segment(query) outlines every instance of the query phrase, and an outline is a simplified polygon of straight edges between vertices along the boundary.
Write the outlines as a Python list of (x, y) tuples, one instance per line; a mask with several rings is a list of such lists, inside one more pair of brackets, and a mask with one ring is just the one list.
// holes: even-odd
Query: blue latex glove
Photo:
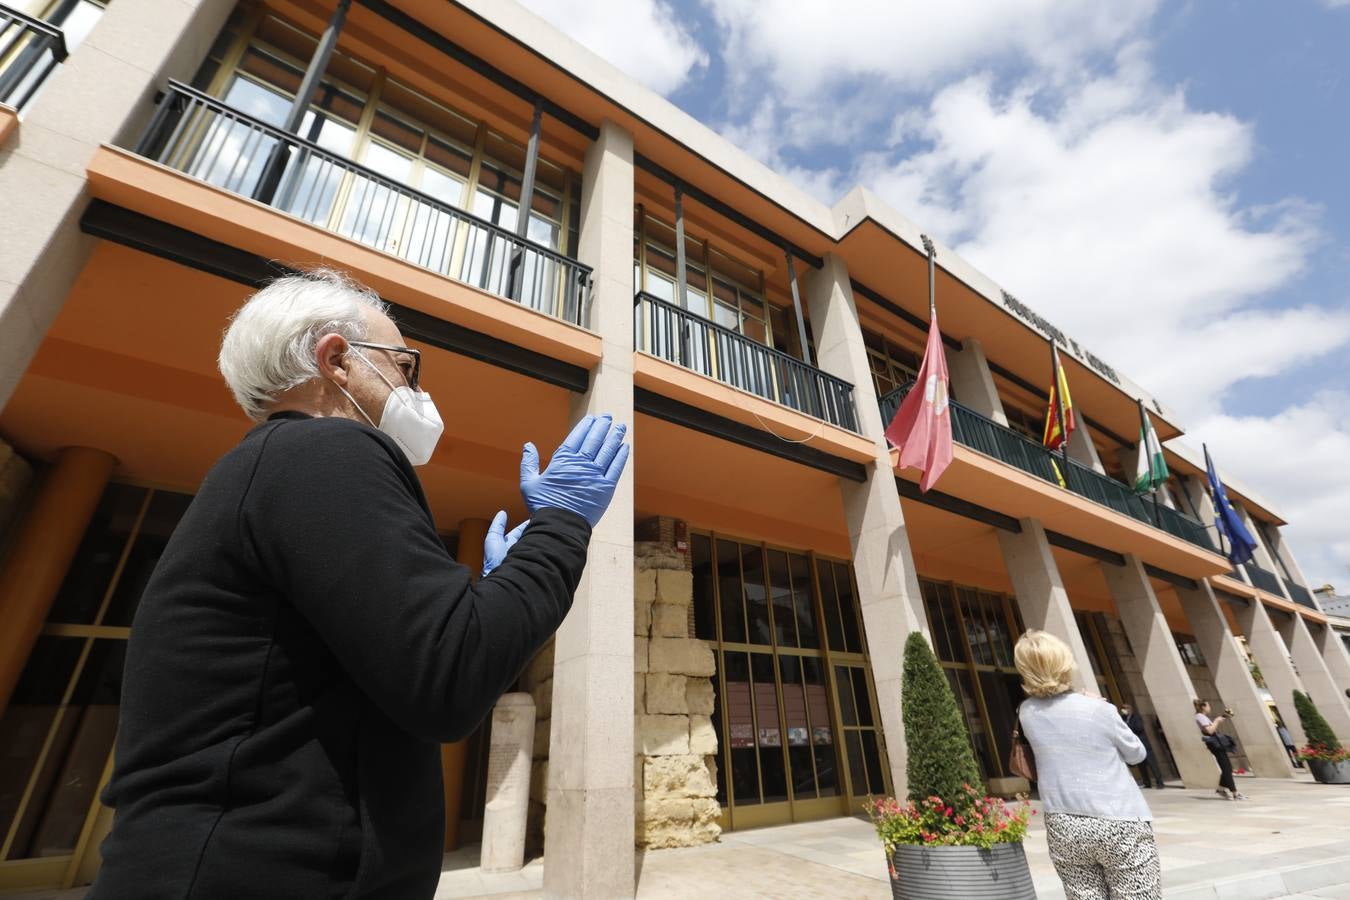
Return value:
[(489, 528), (484, 545), (484, 562), (481, 577), (487, 577), (505, 558), (510, 549), (523, 533), (530, 523), (528, 519), (517, 526), (508, 533), (505, 530), (508, 514), (503, 510), (496, 514)]
[(612, 417), (606, 414), (598, 417), (588, 415), (579, 422), (553, 455), (545, 471), (541, 472), (538, 452), (533, 443), (525, 443), (521, 463), (521, 491), (527, 507), (532, 514), (543, 508), (561, 508), (580, 514), (593, 528), (603, 515), (610, 502), (629, 455), (630, 447), (623, 442), (626, 432), (626, 425), (612, 425)]

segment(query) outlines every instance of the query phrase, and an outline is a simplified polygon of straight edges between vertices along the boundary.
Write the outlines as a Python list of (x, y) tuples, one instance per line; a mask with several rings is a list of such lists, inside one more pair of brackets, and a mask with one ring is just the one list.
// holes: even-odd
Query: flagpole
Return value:
[(921, 233), (921, 241), (927, 254), (928, 270), (928, 280), (930, 307), (930, 327), (936, 316), (935, 293), (935, 245), (928, 235)]
[[(1221, 515), (1218, 499), (1214, 490), (1214, 484), (1210, 482), (1209, 490), (1216, 517), (1215, 528), (1218, 539), (1220, 554), (1228, 558), (1229, 554), (1224, 548), (1223, 529), (1218, 526), (1217, 517)], [(1210, 481), (1209, 475), (1212, 471), (1217, 476), (1207, 448), (1207, 443), (1202, 442), (1202, 448), (1206, 463), (1206, 480)]]
[(1069, 468), (1067, 449), (1069, 436), (1066, 427), (1066, 422), (1063, 393), (1061, 385), (1060, 363), (1056, 345), (1054, 339), (1050, 337), (1049, 342), (1052, 353), (1052, 389), (1056, 402), (1056, 415), (1059, 426), (1061, 438), (1061, 453), (1064, 466), (1063, 478), (1067, 487)]
[(1147, 412), (1141, 399), (1137, 398), (1141, 421), (1141, 433), (1138, 452), (1146, 454), (1154, 513), (1155, 527), (1161, 529), (1160, 516), (1157, 496), (1158, 492), (1154, 469), (1154, 463), (1151, 452), (1147, 442), (1148, 428)]

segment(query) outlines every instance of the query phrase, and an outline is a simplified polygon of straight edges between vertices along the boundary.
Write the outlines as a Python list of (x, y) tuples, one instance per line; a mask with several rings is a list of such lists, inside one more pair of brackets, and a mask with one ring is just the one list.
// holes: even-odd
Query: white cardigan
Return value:
[(1045, 814), (1059, 813), (1112, 819), (1152, 821), (1151, 812), (1127, 766), (1142, 763), (1147, 753), (1139, 740), (1129, 729), (1110, 702), (1076, 693), (1065, 693), (1049, 698), (1028, 698), (1020, 708), (1021, 730), (1034, 751), (1039, 793)]

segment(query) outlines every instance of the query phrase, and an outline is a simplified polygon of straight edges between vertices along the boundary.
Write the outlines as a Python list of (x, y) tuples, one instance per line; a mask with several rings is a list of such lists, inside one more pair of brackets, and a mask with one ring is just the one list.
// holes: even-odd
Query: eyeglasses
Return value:
[[(419, 350), (407, 347), (400, 347), (369, 342), (349, 340), (348, 344), (367, 348), (380, 350), (399, 355), (395, 357), (395, 361), (410, 388), (414, 391), (420, 390), (420, 372), (421, 356)], [(411, 356), (411, 361), (399, 357), (399, 356)]]

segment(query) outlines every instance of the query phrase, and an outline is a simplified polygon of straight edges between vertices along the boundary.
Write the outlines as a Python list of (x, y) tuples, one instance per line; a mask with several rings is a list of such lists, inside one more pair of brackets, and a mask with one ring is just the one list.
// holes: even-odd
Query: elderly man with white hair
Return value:
[(258, 424), (211, 469), (165, 550), (138, 607), (127, 654), (114, 771), (103, 798), (116, 812), (91, 898), (431, 898), (439, 878), (444, 822), (439, 744), (468, 736), (566, 616), (584, 566), (591, 529), (605, 512), (626, 462), (625, 428), (604, 416), (583, 418), (541, 472), (533, 444), (524, 445), (520, 485), (531, 519), (506, 533), (506, 513), (498, 513), (489, 532), (481, 581), (449, 556), (438, 536), (414, 466), (428, 462), (443, 427), (437, 410), (420, 386), (420, 353), (408, 347), (377, 296), (335, 273), (320, 271), (280, 279), (255, 294), (235, 315), (224, 338), (218, 365), (240, 405)]

